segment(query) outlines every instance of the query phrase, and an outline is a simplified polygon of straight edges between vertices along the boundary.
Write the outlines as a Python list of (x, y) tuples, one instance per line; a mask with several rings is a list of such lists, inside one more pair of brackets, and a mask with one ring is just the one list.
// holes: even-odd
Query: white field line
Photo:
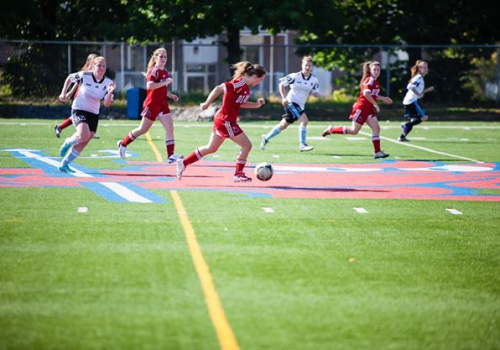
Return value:
[[(108, 188), (119, 196), (131, 202), (146, 203), (152, 203), (152, 201), (136, 193), (122, 185), (117, 183), (111, 182), (99, 182)], [(51, 158), (42, 156), (38, 154), (31, 150), (23, 149), (12, 149), (9, 151), (16, 151), (22, 154), (28, 158), (32, 158), (50, 165), (58, 168), (60, 164), (59, 161)], [(68, 174), (76, 177), (89, 178), (93, 178), (93, 176), (77, 169), (73, 167), (71, 168), (76, 172)]]
[(152, 201), (136, 193), (124, 186), (118, 183), (110, 182), (102, 182), (100, 183), (114, 192), (121, 197), (125, 199), (130, 202), (139, 203), (152, 203)]
[[(395, 143), (402, 146), (411, 147), (432, 153), (443, 155), (454, 158), (470, 161), (476, 163), (485, 163), (482, 161), (476, 160), (474, 159), (461, 156), (448, 153), (439, 151), (424, 147), (415, 145), (407, 142), (402, 143), (402, 142), (393, 139), (388, 137), (380, 136), (381, 139)], [(369, 133), (364, 132), (360, 131), (360, 133), (371, 137), (371, 134)]]

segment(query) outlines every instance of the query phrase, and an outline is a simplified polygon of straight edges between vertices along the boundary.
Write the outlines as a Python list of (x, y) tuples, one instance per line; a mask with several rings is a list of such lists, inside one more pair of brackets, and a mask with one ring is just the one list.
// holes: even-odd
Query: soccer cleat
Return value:
[(118, 140), (117, 145), (120, 157), (125, 160), (126, 156), (126, 147), (122, 145), (122, 142)]
[(402, 123), (401, 125), (402, 135), (405, 136), (407, 135), (408, 131), (408, 126), (407, 128), (406, 124)]
[(60, 156), (63, 157), (65, 156), (71, 146), (71, 144), (67, 141), (70, 139), (66, 139), (62, 145), (60, 149)]
[(385, 158), (389, 157), (389, 154), (382, 152), (384, 151), (380, 151), (374, 154), (374, 156), (375, 159)]
[(54, 128), (55, 134), (56, 137), (59, 138), (60, 138), (61, 133), (62, 131), (57, 124)]
[(175, 162), (179, 159), (183, 159), (184, 158), (183, 155), (171, 154), (173, 155), (169, 156), (167, 160), (169, 164), (171, 164)]
[(239, 172), (233, 176), (233, 181), (236, 182), (250, 182), (253, 180), (250, 177), (246, 176), (244, 172)]
[(72, 169), (66, 164), (62, 164), (62, 165), (58, 167), (58, 170), (63, 173), (74, 173), (76, 172)]
[(268, 140), (266, 140), (266, 135), (262, 135), (260, 146), (261, 151), (262, 150), (265, 150), (266, 146), (267, 146)]
[(398, 141), (403, 142), (408, 142), (411, 141), (404, 136), (405, 135), (400, 135), (398, 139)]
[(300, 152), (306, 152), (311, 151), (315, 148), (314, 147), (306, 145), (301, 145), (300, 148)]
[(331, 131), (330, 131), (332, 127), (330, 124), (324, 131), (323, 130), (322, 136), (325, 137), (329, 135), (331, 135)]
[(185, 170), (185, 166), (183, 162), (183, 159), (181, 158), (176, 161), (176, 176), (177, 180), (181, 180), (182, 179), (183, 171)]
[(101, 137), (96, 134), (94, 134), (93, 137), (93, 139), (101, 139), (99, 138)]

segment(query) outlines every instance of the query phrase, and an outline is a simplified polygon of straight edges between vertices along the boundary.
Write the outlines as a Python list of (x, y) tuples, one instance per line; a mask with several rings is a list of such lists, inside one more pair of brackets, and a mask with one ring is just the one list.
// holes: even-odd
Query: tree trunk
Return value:
[(228, 38), (227, 44), (228, 60), (230, 76), (234, 75), (233, 74), (233, 70), (231, 69), (231, 65), (241, 61), (241, 57), (242, 51), (240, 45), (240, 29), (236, 26), (230, 24), (227, 28), (227, 32)]

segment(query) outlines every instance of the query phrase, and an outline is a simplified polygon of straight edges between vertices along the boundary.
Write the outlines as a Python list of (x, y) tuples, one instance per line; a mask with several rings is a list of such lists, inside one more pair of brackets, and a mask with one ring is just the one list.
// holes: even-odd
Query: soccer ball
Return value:
[(267, 181), (271, 179), (273, 175), (274, 171), (272, 165), (269, 163), (264, 162), (256, 165), (255, 170), (255, 174), (257, 178), (258, 179), (262, 181)]

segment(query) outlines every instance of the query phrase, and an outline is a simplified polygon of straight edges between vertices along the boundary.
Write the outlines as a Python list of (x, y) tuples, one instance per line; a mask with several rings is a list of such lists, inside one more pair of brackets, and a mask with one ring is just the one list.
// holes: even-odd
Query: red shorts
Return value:
[(166, 102), (165, 104), (159, 104), (149, 105), (144, 107), (141, 113), (141, 116), (151, 120), (155, 121), (160, 114), (166, 115), (167, 114), (171, 113), (169, 106)]
[(371, 107), (359, 107), (355, 105), (352, 110), (351, 114), (349, 118), (362, 126), (369, 118), (376, 117), (373, 106)]
[(214, 123), (212, 131), (217, 135), (224, 138), (228, 138), (230, 139), (235, 137), (243, 133), (243, 131), (239, 126), (237, 123), (231, 123), (231, 122), (218, 119), (214, 119)]

